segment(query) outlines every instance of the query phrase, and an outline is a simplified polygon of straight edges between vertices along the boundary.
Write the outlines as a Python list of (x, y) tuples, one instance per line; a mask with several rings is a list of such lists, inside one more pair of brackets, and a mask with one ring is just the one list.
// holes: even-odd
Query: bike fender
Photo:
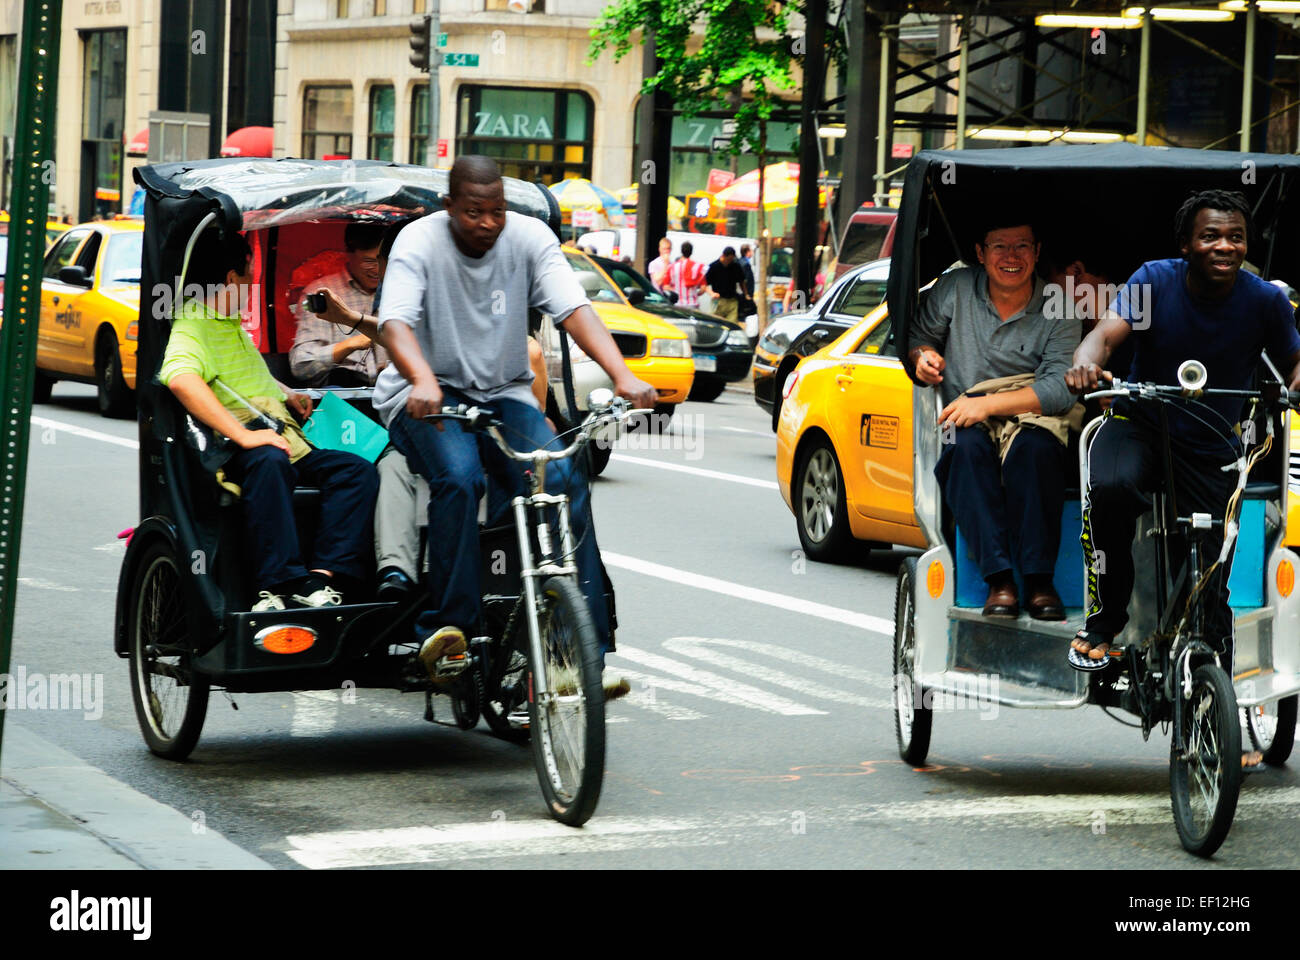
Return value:
[(174, 554), (178, 549), (178, 535), (174, 524), (165, 517), (154, 516), (146, 519), (137, 525), (127, 539), (127, 547), (120, 570), (117, 591), (113, 638), (114, 652), (120, 657), (128, 657), (126, 620), (131, 604), (131, 591), (138, 569), (140, 558), (148, 547), (159, 539), (165, 540)]

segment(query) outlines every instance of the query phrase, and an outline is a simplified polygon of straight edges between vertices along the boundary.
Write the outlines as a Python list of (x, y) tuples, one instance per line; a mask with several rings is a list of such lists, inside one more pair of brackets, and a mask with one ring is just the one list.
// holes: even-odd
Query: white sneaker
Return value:
[(311, 607), (321, 607), (335, 605), (341, 605), (343, 601), (342, 595), (330, 585), (324, 585), (307, 595), (293, 594), (291, 599), (304, 606)]
[(274, 611), (282, 611), (286, 609), (286, 605), (282, 597), (266, 590), (258, 592), (259, 600), (250, 610), (255, 613)]

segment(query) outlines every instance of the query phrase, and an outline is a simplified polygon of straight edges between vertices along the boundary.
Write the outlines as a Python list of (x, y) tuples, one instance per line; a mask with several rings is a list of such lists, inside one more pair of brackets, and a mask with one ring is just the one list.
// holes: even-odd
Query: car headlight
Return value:
[(725, 342), (727, 346), (745, 349), (749, 349), (749, 339), (743, 330), (737, 329), (728, 333)]
[(690, 358), (692, 354), (688, 339), (666, 339), (652, 339), (651, 344), (651, 355), (657, 357)]

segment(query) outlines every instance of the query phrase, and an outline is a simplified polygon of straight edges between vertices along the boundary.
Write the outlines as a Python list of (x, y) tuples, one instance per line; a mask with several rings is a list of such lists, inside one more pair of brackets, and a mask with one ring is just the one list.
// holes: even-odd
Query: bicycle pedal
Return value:
[(470, 657), (464, 653), (445, 655), (437, 660), (435, 664), (435, 676), (439, 679), (454, 677), (463, 672), (470, 665)]
[(508, 714), (507, 720), (513, 730), (530, 730), (530, 720), (529, 711), (525, 708), (515, 710)]

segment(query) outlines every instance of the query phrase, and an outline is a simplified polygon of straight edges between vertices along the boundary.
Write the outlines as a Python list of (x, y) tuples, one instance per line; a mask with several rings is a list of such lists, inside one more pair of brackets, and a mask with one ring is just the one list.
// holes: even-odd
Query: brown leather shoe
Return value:
[(1048, 621), (1062, 621), (1066, 619), (1063, 603), (1052, 585), (1040, 587), (1030, 592), (1026, 605), (1026, 610), (1033, 619)]
[(1017, 591), (1014, 581), (1010, 579), (990, 584), (985, 606), (982, 612), (985, 617), (1015, 618), (1019, 616), (1019, 608)]

